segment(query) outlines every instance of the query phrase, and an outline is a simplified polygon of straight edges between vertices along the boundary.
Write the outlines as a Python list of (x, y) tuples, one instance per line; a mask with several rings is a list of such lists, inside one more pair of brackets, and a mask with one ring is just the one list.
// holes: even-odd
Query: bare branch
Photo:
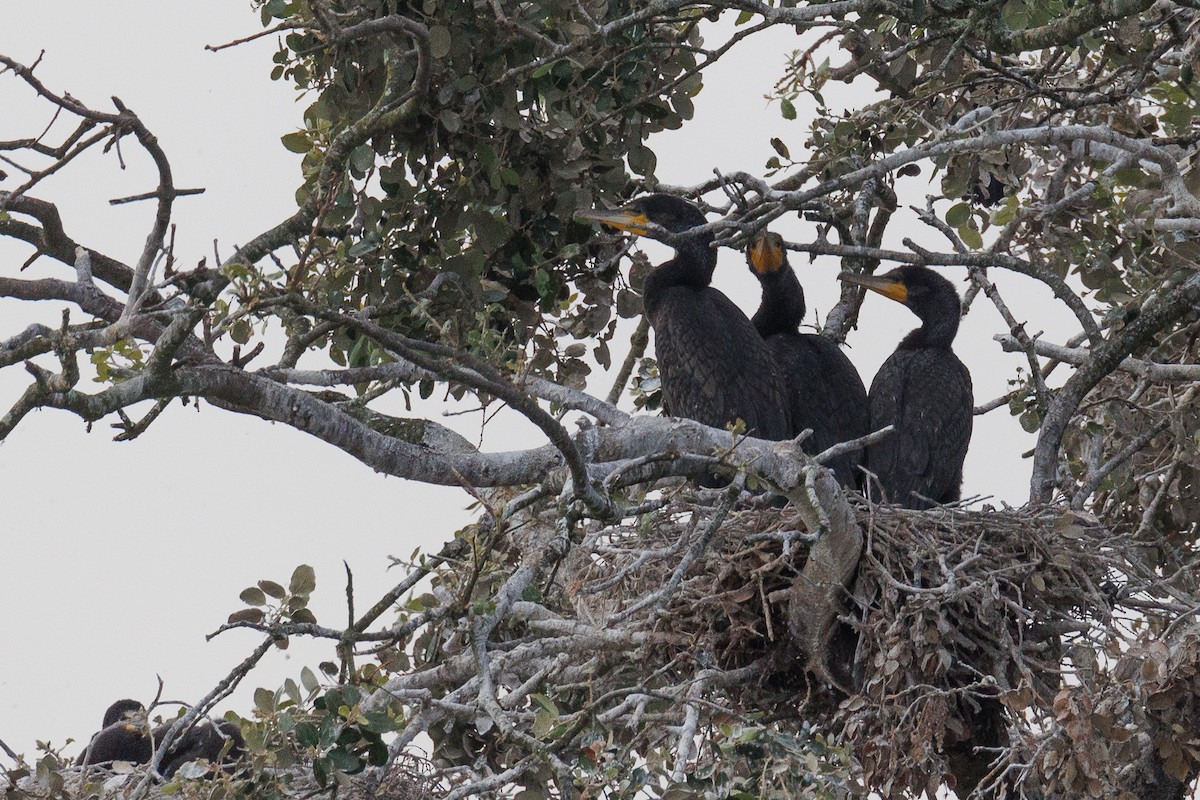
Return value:
[[(1156, 383), (1188, 383), (1200, 381), (1200, 365), (1192, 364), (1167, 364), (1148, 361), (1130, 356), (1122, 360), (1116, 368)], [(1086, 348), (1062, 346), (1040, 339), (1033, 341), (1034, 350), (1040, 355), (1065, 363), (1080, 366), (1087, 362), (1091, 352)], [(1014, 352), (1024, 348), (1012, 335), (998, 334), (992, 337), (1007, 352)]]

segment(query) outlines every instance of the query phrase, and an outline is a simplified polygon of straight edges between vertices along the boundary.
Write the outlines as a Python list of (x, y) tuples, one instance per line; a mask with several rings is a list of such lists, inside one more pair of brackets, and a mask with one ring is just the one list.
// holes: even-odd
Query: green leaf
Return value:
[(544, 739), (556, 724), (558, 717), (557, 715), (543, 708), (536, 712), (532, 728), (533, 735), (537, 738)]
[(286, 591), (280, 584), (267, 580), (260, 580), (257, 584), (258, 588), (262, 590), (267, 595), (277, 599), (283, 599), (286, 595)]
[(363, 716), (367, 721), (368, 730), (377, 733), (386, 733), (398, 730), (402, 728), (403, 724), (402, 720), (391, 717), (387, 714), (382, 712), (365, 712)]
[(239, 598), (244, 602), (252, 606), (261, 606), (266, 604), (266, 597), (263, 591), (256, 587), (250, 587), (245, 589), (240, 593)]
[(296, 724), (295, 733), (298, 743), (306, 747), (316, 747), (319, 743), (319, 737), (317, 728), (313, 724), (306, 722)]
[(319, 690), (320, 686), (319, 682), (312, 670), (306, 666), (301, 670), (301, 684), (307, 692), (314, 692)]
[(959, 235), (964, 243), (973, 250), (978, 250), (983, 248), (983, 242), (980, 232), (970, 225), (963, 225), (958, 230)]
[(450, 52), (452, 40), (450, 30), (442, 25), (432, 26), (429, 30), (429, 43), (432, 56), (436, 59), (444, 59)]
[(1002, 226), (1006, 225), (1015, 218), (1019, 204), (1015, 196), (1009, 196), (1006, 200), (1004, 204), (991, 215), (991, 220), (994, 224)]
[(232, 339), (239, 344), (246, 344), (249, 340), (252, 333), (252, 329), (250, 323), (244, 319), (239, 319), (234, 322), (230, 328), (230, 334)]
[(281, 141), (286, 149), (291, 152), (302, 154), (308, 153), (312, 148), (312, 144), (306, 131), (299, 131), (282, 136)]
[(642, 299), (640, 295), (628, 289), (620, 289), (616, 296), (616, 307), (618, 315), (623, 318), (630, 318), (639, 315), (642, 310)]
[(263, 687), (255, 688), (254, 695), (254, 702), (257, 709), (267, 715), (269, 715), (274, 712), (276, 706), (274, 693)]
[(348, 774), (352, 774), (362, 769), (364, 765), (362, 761), (352, 754), (340, 749), (335, 749), (329, 753), (329, 761), (339, 770)]
[(1023, 0), (1010, 0), (1005, 5), (1002, 11), (1002, 19), (1005, 25), (1014, 32), (1024, 30), (1031, 26), (1031, 17), (1027, 9)]
[(601, 340), (599, 344), (593, 349), (593, 355), (599, 365), (606, 370), (611, 368), (611, 355), (607, 341)]
[(363, 173), (369, 171), (374, 164), (376, 154), (371, 146), (364, 144), (354, 149), (351, 154), (350, 161), (352, 167)]
[(228, 623), (232, 624), (241, 622), (245, 622), (253, 624), (262, 623), (265, 619), (265, 614), (261, 609), (255, 608), (248, 608), (232, 613), (228, 618)]
[(797, 117), (797, 112), (793, 102), (786, 98), (781, 98), (781, 113), (784, 119), (795, 120)]
[(371, 238), (364, 238), (354, 243), (347, 251), (347, 256), (351, 258), (359, 258), (370, 253), (377, 251), (380, 247), (380, 243)]
[(301, 565), (296, 567), (291, 577), (289, 587), (289, 593), (305, 597), (309, 596), (315, 589), (316, 585), (315, 572), (311, 566), (307, 565)]
[(679, 116), (681, 120), (690, 120), (694, 115), (694, 105), (690, 97), (685, 94), (677, 94), (672, 99), (672, 105)]
[(551, 295), (551, 276), (549, 272), (540, 268), (536, 271), (534, 284), (539, 296), (547, 298)]
[(560, 715), (560, 711), (551, 698), (543, 694), (538, 693), (534, 693), (529, 696), (537, 705), (556, 716)]
[(643, 176), (648, 176), (653, 174), (656, 166), (656, 156), (650, 148), (641, 145), (637, 145), (630, 148), (627, 158), (630, 169)]
[(966, 202), (960, 202), (950, 207), (945, 214), (945, 220), (948, 225), (957, 228), (965, 224), (970, 218), (971, 208)]

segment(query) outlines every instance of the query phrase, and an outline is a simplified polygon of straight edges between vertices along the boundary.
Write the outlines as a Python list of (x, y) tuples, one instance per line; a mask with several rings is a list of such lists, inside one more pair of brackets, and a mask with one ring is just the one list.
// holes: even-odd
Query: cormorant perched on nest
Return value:
[(152, 750), (150, 735), (145, 716), (147, 711), (140, 702), (129, 699), (115, 701), (105, 712), (102, 729), (93, 735), (88, 746), (78, 760), (79, 765), (94, 765), (118, 760), (138, 764), (150, 762)]
[[(163, 740), (172, 723), (168, 722), (149, 730), (145, 706), (134, 700), (124, 699), (114, 702), (105, 713), (102, 730), (94, 735), (88, 747), (78, 760), (79, 765), (96, 765), (119, 760), (135, 764), (147, 764), (151, 762), (155, 749)], [(222, 720), (214, 724), (207, 720), (201, 720), (176, 741), (160, 762), (159, 773), (166, 778), (172, 777), (179, 768), (188, 762), (203, 759), (222, 767), (226, 772), (245, 755), (245, 741), (236, 725)], [(215, 774), (216, 769), (210, 769), (208, 775)]]
[(908, 334), (879, 369), (869, 390), (871, 430), (894, 424), (895, 432), (866, 450), (866, 466), (877, 478), (886, 500), (919, 510), (960, 499), (963, 464), (972, 430), (973, 393), (970, 372), (950, 349), (959, 325), (961, 302), (952, 284), (938, 273), (921, 266), (904, 266), (877, 277), (842, 272), (838, 279), (865, 287), (905, 305), (921, 319), (922, 326)]
[[(804, 291), (787, 259), (780, 234), (764, 231), (754, 238), (747, 249), (747, 263), (762, 286), (762, 301), (751, 321), (770, 349), (784, 383), (794, 437), (806, 429), (812, 429), (812, 435), (803, 444), (805, 451), (816, 454), (838, 443), (864, 436), (870, 431), (867, 392), (853, 364), (834, 342), (820, 335), (800, 333), (799, 328), (806, 310)], [(841, 484), (852, 487), (857, 486), (862, 476), (857, 467), (863, 458), (861, 451), (838, 456), (828, 464)]]
[[(717, 260), (711, 232), (672, 239), (676, 257), (654, 268), (645, 280), (644, 311), (655, 333), (655, 348), (667, 413), (721, 428), (741, 417), (750, 436), (776, 440), (788, 438), (790, 429), (782, 382), (774, 367), (771, 354), (749, 320), (723, 293), (709, 285)], [(575, 216), (639, 235), (649, 235), (648, 224), (655, 224), (676, 235), (706, 224), (705, 215), (693, 204), (671, 195), (651, 194), (612, 211), (579, 211)]]

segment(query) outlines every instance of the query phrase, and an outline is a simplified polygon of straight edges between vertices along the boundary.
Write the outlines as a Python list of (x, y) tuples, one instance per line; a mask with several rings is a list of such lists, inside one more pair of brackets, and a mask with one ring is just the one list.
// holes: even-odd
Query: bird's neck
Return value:
[(806, 311), (803, 290), (793, 270), (786, 263), (781, 269), (773, 273), (763, 274), (756, 274), (762, 288), (762, 297), (759, 308), (753, 316), (752, 321), (756, 329), (762, 337), (783, 333), (797, 333)]
[(710, 235), (691, 237), (681, 241), (676, 248), (676, 254), (674, 258), (654, 268), (647, 277), (644, 290), (645, 305), (647, 312), (651, 311), (665, 290), (675, 286), (685, 286), (699, 290), (706, 287), (710, 284), (717, 260), (716, 252), (709, 247), (714, 238)]
[(938, 348), (949, 349), (954, 341), (959, 326), (961, 307), (956, 298), (953, 304), (947, 303), (929, 311), (922, 316), (922, 326), (908, 334), (900, 343), (900, 347), (905, 349)]

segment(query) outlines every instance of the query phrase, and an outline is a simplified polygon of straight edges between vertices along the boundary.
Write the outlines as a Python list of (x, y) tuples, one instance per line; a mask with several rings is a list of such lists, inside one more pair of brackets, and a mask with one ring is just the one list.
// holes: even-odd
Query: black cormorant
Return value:
[[(762, 301), (752, 320), (753, 325), (768, 345), (784, 382), (794, 437), (806, 429), (812, 429), (812, 435), (803, 444), (805, 451), (816, 454), (835, 444), (863, 436), (870, 432), (867, 392), (853, 364), (834, 342), (820, 335), (798, 332), (806, 309), (803, 289), (787, 260), (780, 234), (764, 231), (754, 238), (747, 249), (747, 262), (762, 286)], [(861, 460), (861, 451), (841, 455), (829, 463), (840, 483), (852, 487), (857, 486), (862, 476), (857, 467)]]
[[(160, 762), (159, 772), (166, 778), (170, 778), (186, 763), (203, 759), (212, 765), (206, 773), (209, 777), (216, 774), (218, 763), (225, 772), (232, 773), (232, 765), (240, 761), (245, 754), (245, 741), (238, 726), (223, 720), (213, 723), (207, 720), (202, 720), (190, 729)], [(164, 733), (171, 723), (166, 723), (155, 731), (157, 741)]]
[(80, 765), (94, 765), (118, 760), (138, 764), (149, 763), (152, 752), (151, 740), (145, 716), (147, 711), (139, 701), (123, 699), (115, 702), (108, 708), (104, 716), (102, 729), (93, 736), (88, 746), (78, 760)]
[[(102, 730), (93, 736), (88, 747), (77, 761), (82, 765), (101, 764), (118, 760), (136, 764), (147, 764), (151, 762), (155, 749), (163, 740), (173, 720), (149, 730), (145, 706), (134, 700), (124, 699), (114, 702), (105, 713)], [(226, 721), (213, 722), (201, 720), (176, 741), (160, 761), (158, 773), (169, 779), (187, 762), (204, 759), (229, 773), (245, 754), (245, 741), (238, 727)], [(209, 769), (208, 776), (214, 775), (217, 769)]]
[(951, 282), (932, 270), (918, 266), (903, 266), (878, 277), (842, 272), (840, 280), (863, 286), (907, 306), (921, 319), (922, 326), (908, 334), (879, 369), (869, 391), (871, 430), (894, 424), (895, 432), (866, 450), (866, 466), (877, 478), (886, 500), (911, 508), (922, 509), (960, 499), (963, 464), (972, 430), (973, 393), (970, 372), (950, 349), (959, 325), (961, 302)]
[[(717, 260), (712, 234), (707, 233), (672, 239), (676, 257), (654, 268), (644, 281), (644, 310), (655, 334), (655, 346), (666, 410), (671, 415), (689, 418), (720, 429), (739, 418), (745, 420), (747, 433), (760, 438), (779, 440), (789, 437), (790, 429), (783, 388), (768, 349), (749, 320), (722, 292), (709, 286)], [(614, 211), (577, 211), (577, 218), (591, 220), (638, 235), (647, 235), (650, 222), (676, 235), (706, 224), (705, 215), (693, 204), (671, 195), (653, 194), (637, 199)]]

